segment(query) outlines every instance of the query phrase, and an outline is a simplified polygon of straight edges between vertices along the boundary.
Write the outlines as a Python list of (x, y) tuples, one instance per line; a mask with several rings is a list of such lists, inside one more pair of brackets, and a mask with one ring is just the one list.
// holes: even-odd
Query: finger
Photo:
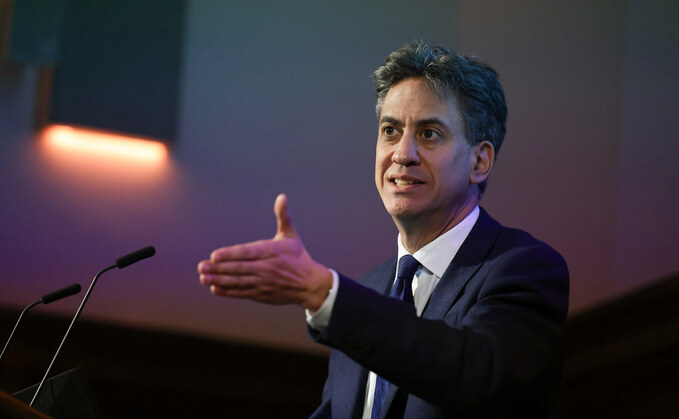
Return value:
[(275, 238), (297, 238), (297, 233), (294, 228), (288, 213), (287, 204), (287, 198), (285, 194), (279, 194), (276, 199), (274, 206), (274, 211), (277, 222), (277, 232)]
[(237, 276), (206, 274), (200, 274), (200, 280), (201, 284), (207, 286), (215, 286), (227, 290), (241, 290), (257, 288), (258, 286), (258, 278), (253, 276)]
[(199, 262), (197, 266), (197, 270), (199, 274), (206, 272), (207, 272), (211, 269), (209, 260), (203, 260)]
[(206, 261), (206, 262), (199, 266), (199, 274), (222, 275), (227, 275), (242, 276), (254, 274), (265, 275), (275, 274), (273, 265), (261, 260), (257, 260), (255, 261), (231, 261), (215, 263)]
[(210, 288), (211, 293), (218, 296), (233, 298), (246, 299), (269, 304), (276, 304), (293, 303), (293, 300), (278, 298), (275, 292), (269, 289), (263, 289), (258, 287), (242, 288), (226, 288), (215, 285), (211, 285)]
[(210, 286), (210, 292), (214, 295), (224, 297), (234, 298), (247, 299), (258, 301), (262, 299), (262, 296), (259, 290), (252, 288), (246, 289), (242, 289), (224, 288), (214, 285)]
[(275, 255), (271, 240), (261, 240), (253, 242), (224, 247), (211, 252), (210, 261), (216, 263), (228, 261), (245, 260), (259, 260), (271, 257)]

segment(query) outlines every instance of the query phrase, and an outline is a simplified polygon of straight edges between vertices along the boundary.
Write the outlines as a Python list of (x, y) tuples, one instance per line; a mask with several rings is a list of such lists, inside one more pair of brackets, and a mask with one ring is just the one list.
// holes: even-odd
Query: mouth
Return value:
[(397, 178), (393, 177), (389, 178), (390, 183), (394, 184), (396, 187), (400, 188), (404, 188), (413, 185), (425, 183), (414, 178), (404, 177)]
[(394, 179), (393, 182), (397, 186), (401, 187), (411, 185), (415, 183), (416, 182), (399, 179)]

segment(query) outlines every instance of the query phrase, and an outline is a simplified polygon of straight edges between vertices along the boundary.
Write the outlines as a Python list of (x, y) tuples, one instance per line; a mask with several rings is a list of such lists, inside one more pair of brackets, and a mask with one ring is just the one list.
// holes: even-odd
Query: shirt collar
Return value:
[[(452, 261), (462, 244), (470, 233), (480, 214), (479, 206), (477, 205), (464, 219), (452, 228), (429, 243), (414, 253), (413, 255), (420, 263), (423, 266), (438, 277), (441, 278)], [(398, 259), (409, 253), (402, 244), (400, 232), (397, 239), (398, 245)]]

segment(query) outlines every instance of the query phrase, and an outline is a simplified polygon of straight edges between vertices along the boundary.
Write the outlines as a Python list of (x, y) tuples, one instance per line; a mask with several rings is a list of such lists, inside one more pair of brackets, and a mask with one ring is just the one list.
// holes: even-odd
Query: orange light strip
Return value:
[(131, 137), (60, 125), (54, 125), (45, 129), (43, 136), (45, 142), (50, 146), (68, 151), (82, 152), (92, 155), (123, 158), (127, 160), (134, 160), (148, 162), (162, 162), (167, 158), (168, 154), (167, 146), (159, 142)]

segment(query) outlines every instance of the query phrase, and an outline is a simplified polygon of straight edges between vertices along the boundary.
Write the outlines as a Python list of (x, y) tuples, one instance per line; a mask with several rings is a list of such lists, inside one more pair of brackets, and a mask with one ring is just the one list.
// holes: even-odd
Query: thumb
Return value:
[(285, 194), (279, 194), (275, 201), (274, 208), (274, 212), (277, 222), (277, 231), (274, 239), (289, 238), (297, 238), (297, 233), (293, 226), (287, 210), (287, 198)]

